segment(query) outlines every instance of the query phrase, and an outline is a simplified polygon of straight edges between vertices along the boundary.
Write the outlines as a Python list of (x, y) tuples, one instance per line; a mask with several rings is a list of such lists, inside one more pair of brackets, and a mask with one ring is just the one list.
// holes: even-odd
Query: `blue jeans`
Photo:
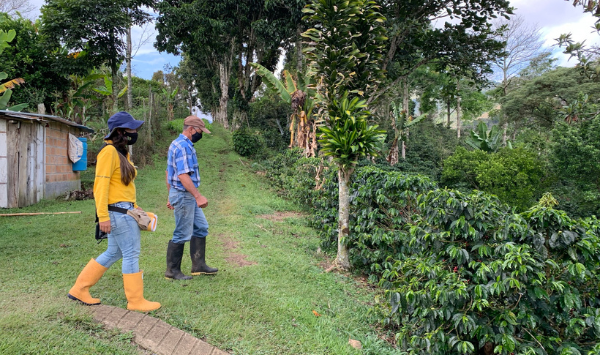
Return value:
[[(111, 231), (108, 235), (108, 245), (106, 251), (96, 258), (96, 261), (104, 267), (108, 268), (117, 261), (122, 258), (122, 274), (129, 274), (139, 272), (140, 239), (140, 230), (138, 225), (134, 218), (128, 215), (117, 212), (109, 211), (111, 227)], [(127, 202), (119, 202), (112, 205), (118, 207), (128, 209), (134, 209), (133, 203)]]
[(169, 201), (174, 208), (174, 213), (176, 225), (173, 235), (172, 242), (178, 244), (183, 244), (191, 239), (191, 237), (205, 238), (208, 234), (208, 223), (202, 210), (196, 203), (196, 201), (192, 194), (186, 191), (181, 191), (171, 187), (169, 191)]

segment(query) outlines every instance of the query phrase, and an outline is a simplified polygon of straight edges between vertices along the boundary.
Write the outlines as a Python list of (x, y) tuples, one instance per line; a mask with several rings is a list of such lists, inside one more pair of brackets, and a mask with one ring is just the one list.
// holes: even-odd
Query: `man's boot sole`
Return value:
[(191, 280), (192, 278), (193, 277), (185, 278), (187, 279), (181, 278), (169, 277), (165, 276), (165, 279), (169, 280), (184, 281)]
[(193, 272), (190, 274), (194, 276), (205, 275), (214, 275), (218, 273), (218, 271), (216, 272), (211, 272), (213, 273), (205, 272)]

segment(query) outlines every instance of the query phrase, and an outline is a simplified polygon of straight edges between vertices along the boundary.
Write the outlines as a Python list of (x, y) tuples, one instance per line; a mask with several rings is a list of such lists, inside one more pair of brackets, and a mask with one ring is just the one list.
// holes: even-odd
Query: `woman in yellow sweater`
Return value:
[(91, 296), (88, 289), (97, 283), (107, 269), (122, 257), (122, 270), (125, 293), (128, 301), (127, 309), (146, 312), (160, 308), (160, 303), (147, 301), (143, 296), (143, 277), (138, 264), (140, 252), (140, 230), (135, 219), (126, 213), (128, 209), (140, 209), (136, 203), (136, 190), (134, 182), (137, 172), (128, 154), (127, 145), (133, 145), (137, 139), (137, 130), (145, 122), (136, 120), (128, 112), (119, 112), (108, 119), (109, 134), (104, 138), (106, 145), (98, 154), (94, 187), (94, 195), (100, 230), (108, 234), (108, 243), (107, 250), (95, 259), (91, 259), (79, 275), (75, 284), (69, 292), (68, 297), (88, 305), (95, 305), (100, 304), (100, 300)]

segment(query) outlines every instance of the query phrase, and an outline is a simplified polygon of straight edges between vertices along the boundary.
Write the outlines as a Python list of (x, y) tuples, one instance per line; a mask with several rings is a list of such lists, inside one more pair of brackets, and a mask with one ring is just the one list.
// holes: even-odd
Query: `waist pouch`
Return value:
[[(141, 230), (148, 230), (150, 229), (151, 219), (146, 212), (137, 209), (134, 209), (130, 210), (126, 210), (125, 214), (127, 214), (135, 219), (138, 225)], [(119, 208), (119, 209), (124, 210), (126, 209), (123, 209)], [(110, 211), (110, 207), (109, 205), (109, 209)]]
[[(155, 231), (157, 222), (157, 216), (151, 213), (150, 212), (150, 217), (146, 212), (136, 209), (130, 210), (116, 206), (108, 205), (108, 211), (126, 214), (133, 217), (136, 221), (140, 229), (143, 230)], [(99, 242), (107, 238), (107, 234), (101, 231), (99, 227), (98, 221), (98, 217), (96, 215), (96, 224), (95, 239)]]

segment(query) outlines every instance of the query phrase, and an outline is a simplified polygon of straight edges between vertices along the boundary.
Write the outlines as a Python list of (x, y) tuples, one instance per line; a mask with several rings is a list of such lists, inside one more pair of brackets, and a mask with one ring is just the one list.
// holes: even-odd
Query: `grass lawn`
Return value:
[[(144, 271), (145, 295), (148, 300), (161, 302), (163, 307), (151, 314), (232, 354), (387, 354), (392, 352), (375, 334), (368, 317), (369, 303), (374, 299), (374, 292), (351, 277), (325, 271), (318, 265), (325, 260), (317, 252), (319, 240), (296, 205), (278, 197), (264, 180), (249, 169), (249, 164), (232, 151), (229, 133), (214, 126), (214, 134), (196, 143), (202, 179), (201, 192), (210, 200), (205, 212), (211, 229), (207, 242), (207, 262), (220, 270), (217, 276), (199, 276), (190, 281), (174, 282), (164, 278), (166, 246), (174, 228), (173, 213), (166, 208), (167, 191), (164, 183), (165, 156), (157, 156), (154, 165), (140, 170), (137, 181), (138, 205), (159, 215), (158, 229), (155, 233), (143, 232), (140, 266)], [(82, 214), (0, 218), (0, 354), (137, 354), (145, 352), (131, 342), (132, 335), (105, 330), (91, 320), (88, 308), (68, 299), (66, 294), (84, 265), (105, 250), (106, 242), (97, 245), (94, 239), (94, 206), (92, 200), (70, 202), (52, 199), (26, 208), (0, 211), (0, 213), (25, 212), (82, 211)], [(104, 304), (126, 308), (121, 275), (121, 263), (117, 262), (91, 290), (92, 296), (101, 298)], [(191, 266), (187, 245), (181, 270), (188, 273)], [(348, 343), (349, 338), (361, 340), (363, 351), (353, 349)]]

